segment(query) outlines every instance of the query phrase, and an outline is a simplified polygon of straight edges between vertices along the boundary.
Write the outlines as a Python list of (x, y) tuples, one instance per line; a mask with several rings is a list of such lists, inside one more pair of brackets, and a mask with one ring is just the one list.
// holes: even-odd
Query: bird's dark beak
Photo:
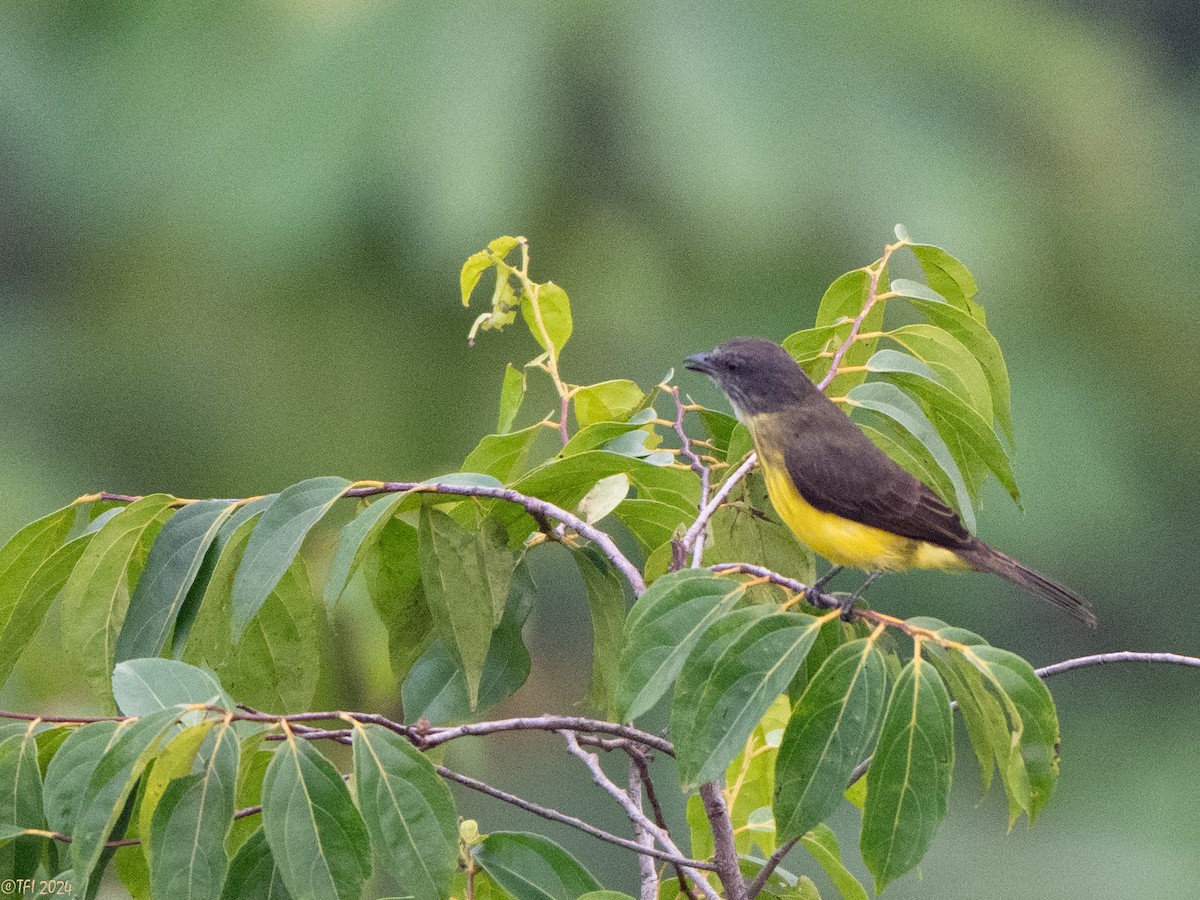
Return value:
[(709, 375), (713, 375), (714, 370), (710, 361), (710, 353), (697, 353), (687, 357), (684, 361), (684, 364), (687, 369)]

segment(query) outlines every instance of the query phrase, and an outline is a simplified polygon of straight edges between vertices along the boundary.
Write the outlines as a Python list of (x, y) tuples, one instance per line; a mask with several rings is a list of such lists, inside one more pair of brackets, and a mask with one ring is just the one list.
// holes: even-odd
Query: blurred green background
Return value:
[[(1125, 647), (1200, 653), (1196, 542), (1197, 478), (1200, 178), (1200, 15), (1190, 1), (1087, 3), (965, 1), (957, 4), (607, 3), (161, 2), (6, 1), (0, 33), (0, 525), (3, 534), (93, 489), (225, 497), (267, 492), (315, 474), (407, 480), (452, 470), (493, 423), (502, 366), (534, 355), (528, 336), (490, 333), (469, 350), (456, 278), (463, 258), (503, 232), (530, 237), (536, 279), (552, 278), (571, 293), (576, 323), (563, 374), (576, 383), (630, 375), (647, 387), (687, 355), (740, 332), (780, 338), (811, 323), (821, 292), (838, 274), (876, 259), (895, 222), (962, 258), (972, 270), (1011, 370), (1024, 515), (995, 490), (980, 518), (981, 536), (1093, 597), (1102, 624), (1095, 634), (991, 579), (914, 575), (885, 580), (871, 595), (884, 609), (943, 616), (1039, 663)], [(887, 891), (898, 898), (1195, 897), (1200, 863), (1200, 684), (1195, 673), (1157, 667), (1078, 671), (1052, 683), (1064, 724), (1064, 768), (1058, 796), (1033, 830), (1006, 831), (997, 791), (980, 804), (974, 764), (964, 746), (949, 817), (922, 868)], [(547, 602), (534, 612), (534, 678), (502, 711), (573, 711), (586, 689), (588, 631), (579, 586), (549, 560), (541, 573)], [(460, 767), (618, 829), (619, 818), (550, 739), (511, 736), (457, 751)], [(374, 639), (350, 612), (333, 637), (346, 669), (323, 690), (329, 699), (386, 705), (394, 691), (355, 656)], [(64, 678), (51, 625), (0, 701), (71, 705), (46, 696)], [(549, 830), (613, 887), (633, 889), (633, 862), (574, 833)], [(542, 822), (470, 798), (484, 829), (542, 829)], [(679, 379), (703, 403), (723, 402), (698, 375)], [(839, 830), (854, 854), (853, 821)]]

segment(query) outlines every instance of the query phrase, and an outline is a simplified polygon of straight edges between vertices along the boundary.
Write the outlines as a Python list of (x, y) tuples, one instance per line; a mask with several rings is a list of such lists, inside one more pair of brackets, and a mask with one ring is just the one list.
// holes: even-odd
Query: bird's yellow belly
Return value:
[(817, 509), (805, 501), (792, 484), (781, 462), (765, 468), (768, 493), (776, 511), (801, 542), (813, 551), (836, 565), (855, 567), (871, 572), (916, 568), (963, 569), (968, 567), (953, 551), (930, 543), (903, 537)]

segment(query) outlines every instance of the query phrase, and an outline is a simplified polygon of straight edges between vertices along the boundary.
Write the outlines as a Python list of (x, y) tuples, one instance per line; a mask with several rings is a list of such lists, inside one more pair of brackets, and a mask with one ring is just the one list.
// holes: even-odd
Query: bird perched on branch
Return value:
[(686, 367), (713, 377), (751, 433), (773, 507), (799, 540), (838, 567), (851, 566), (872, 574), (913, 568), (988, 571), (1039, 595), (1095, 628), (1096, 619), (1086, 599), (984, 543), (967, 530), (957, 513), (928, 486), (911, 475), (878, 448), (814, 383), (786, 351), (768, 340), (735, 337), (710, 352), (687, 356)]

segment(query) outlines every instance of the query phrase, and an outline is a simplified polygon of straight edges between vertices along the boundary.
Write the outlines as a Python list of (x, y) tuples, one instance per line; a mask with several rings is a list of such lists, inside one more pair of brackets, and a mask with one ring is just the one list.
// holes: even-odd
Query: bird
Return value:
[(814, 384), (800, 365), (780, 346), (766, 339), (741, 337), (726, 341), (710, 352), (693, 354), (683, 361), (688, 369), (710, 376), (726, 395), (737, 416), (751, 433), (772, 506), (799, 541), (834, 565), (833, 574), (845, 566), (867, 571), (869, 583), (881, 573), (917, 568), (992, 573), (1042, 597), (1094, 628), (1098, 622), (1087, 599), (983, 542), (966, 528), (957, 512), (934, 491), (882, 452), (852, 420)]

